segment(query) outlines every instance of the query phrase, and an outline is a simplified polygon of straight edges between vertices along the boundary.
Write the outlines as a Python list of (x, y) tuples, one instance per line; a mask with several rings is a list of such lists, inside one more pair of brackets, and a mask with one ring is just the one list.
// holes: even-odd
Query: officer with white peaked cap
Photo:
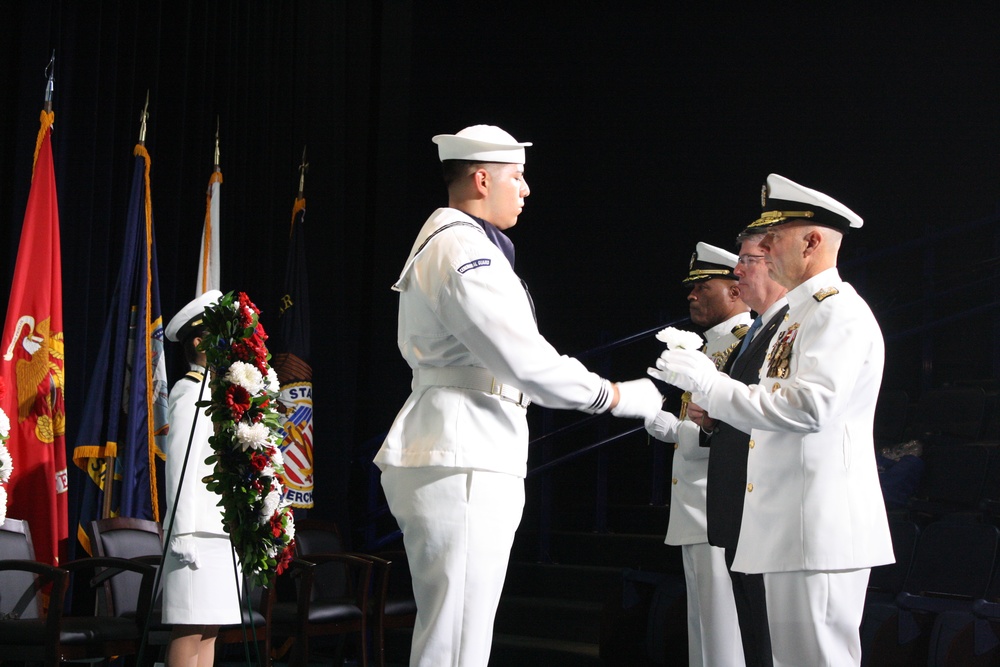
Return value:
[(870, 567), (892, 563), (894, 558), (874, 456), (873, 422), (884, 362), (884, 346), (880, 328), (870, 308), (852, 286), (842, 280), (835, 265), (845, 231), (861, 227), (862, 218), (832, 197), (771, 173), (762, 192), (762, 214), (747, 229), (765, 233), (759, 247), (771, 278), (787, 288), (788, 316), (778, 328), (759, 373), (760, 383), (747, 386), (719, 372), (701, 356), (682, 350), (665, 351), (649, 374), (692, 392), (692, 400), (713, 416), (750, 433), (746, 490), (740, 535), (732, 570), (763, 574), (774, 665), (860, 665), (861, 655), (859, 631)]
[(738, 256), (730, 252), (703, 242), (698, 242), (689, 264), (689, 272), (681, 281), (686, 284), (718, 278), (733, 280), (739, 280), (733, 271), (738, 261)]
[(477, 124), (455, 133), (435, 136), (448, 194), (448, 206), (435, 210), (421, 228), (394, 288), (399, 294), (398, 347), (412, 370), (411, 391), (374, 460), (382, 472), (382, 485), (391, 510), (403, 532), (418, 611), (411, 647), (411, 667), (454, 665), (485, 667), (489, 659), (494, 621), (514, 535), (523, 509), (528, 439), (526, 409), (530, 401), (549, 407), (652, 420), (663, 399), (649, 379), (614, 384), (587, 370), (578, 360), (559, 354), (538, 332), (529, 295), (514, 269), (514, 245), (503, 232), (515, 225), (529, 191), (524, 175), (525, 146), (499, 127)]
[(170, 535), (163, 570), (163, 621), (172, 625), (166, 664), (188, 664), (211, 665), (214, 659), (214, 646), (219, 626), (240, 623), (239, 590), (234, 570), (234, 554), (228, 534), (224, 530), (218, 495), (209, 491), (202, 480), (214, 471), (204, 460), (213, 453), (208, 440), (212, 433), (212, 419), (197, 409), (196, 402), (209, 397), (209, 389), (203, 387), (206, 355), (196, 348), (204, 333), (204, 311), (218, 302), (222, 295), (217, 289), (201, 295), (184, 306), (170, 321), (165, 330), (166, 339), (182, 344), (190, 371), (173, 385), (169, 395), (165, 477), (167, 502), (164, 535)]
[(192, 332), (200, 331), (203, 323), (203, 314), (206, 309), (217, 304), (222, 297), (222, 293), (218, 290), (208, 290), (187, 304), (170, 320), (165, 329), (165, 337), (172, 342), (183, 342)]
[[(706, 493), (710, 449), (701, 446), (699, 425), (687, 416), (690, 396), (685, 393), (678, 416), (663, 410), (647, 426), (647, 432), (656, 439), (675, 444), (671, 467), (671, 494), (665, 544), (680, 546), (686, 585), (689, 664), (723, 667), (744, 667), (744, 659), (736, 605), (723, 550), (708, 543), (706, 517)], [(742, 300), (734, 271), (738, 261), (738, 255), (704, 242), (698, 242), (682, 282), (690, 288), (688, 303), (692, 322), (702, 329), (705, 345), (700, 353), (722, 370), (741, 343), (752, 319), (748, 308)]]

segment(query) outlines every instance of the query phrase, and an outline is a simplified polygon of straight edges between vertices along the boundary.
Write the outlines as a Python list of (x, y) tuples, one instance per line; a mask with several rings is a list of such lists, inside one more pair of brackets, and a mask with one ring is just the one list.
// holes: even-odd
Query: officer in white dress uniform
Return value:
[(240, 623), (240, 593), (230, 538), (224, 530), (218, 494), (209, 491), (202, 479), (214, 471), (204, 460), (213, 453), (208, 440), (212, 432), (212, 420), (195, 406), (196, 402), (211, 397), (206, 381), (202, 394), (206, 355), (196, 349), (203, 335), (202, 316), (206, 308), (216, 304), (222, 295), (217, 289), (205, 293), (188, 304), (173, 317), (165, 329), (167, 339), (181, 344), (191, 370), (173, 385), (168, 398), (168, 432), (166, 450), (166, 480), (167, 506), (164, 535), (170, 535), (163, 568), (162, 621), (173, 625), (166, 659), (169, 667), (208, 667), (213, 664), (215, 640), (220, 626)]
[(649, 374), (693, 392), (693, 399), (712, 416), (751, 432), (743, 519), (733, 570), (764, 575), (767, 611), (775, 666), (836, 666), (861, 664), (859, 629), (870, 567), (894, 562), (892, 546), (874, 458), (873, 419), (884, 364), (884, 344), (878, 324), (866, 303), (838, 274), (836, 260), (842, 238), (849, 229), (861, 227), (863, 220), (846, 206), (823, 194), (771, 173), (762, 195), (762, 215), (747, 228), (765, 233), (759, 245), (771, 277), (787, 288), (788, 315), (772, 340), (770, 351), (760, 371), (760, 384), (747, 386), (719, 373), (704, 357), (682, 350), (664, 352)]
[[(708, 544), (706, 514), (706, 490), (710, 449), (700, 445), (699, 426), (684, 415), (689, 395), (684, 395), (680, 419), (669, 412), (662, 410), (646, 429), (653, 437), (666, 442), (674, 442), (669, 523), (665, 543), (681, 546), (687, 593), (688, 651), (690, 667), (741, 667), (745, 664), (733, 591), (725, 559), (725, 550)], [(683, 282), (690, 286), (689, 309), (692, 322), (702, 328), (705, 342), (702, 352), (721, 370), (741, 343), (752, 319), (747, 305), (741, 299), (735, 270), (738, 255), (699, 241)]]
[(525, 145), (497, 126), (476, 125), (452, 135), (435, 135), (448, 189), (449, 206), (434, 211), (422, 227), (393, 289), (399, 292), (398, 347), (412, 370), (412, 392), (399, 412), (376, 458), (389, 507), (403, 532), (418, 609), (409, 662), (414, 667), (486, 667), (490, 653), (493, 624), (514, 535), (523, 507), (528, 439), (526, 409), (530, 400), (547, 407), (598, 413), (610, 410), (615, 416), (653, 419), (663, 398), (649, 379), (614, 384), (587, 370), (578, 360), (559, 354), (537, 330), (530, 298), (513, 268), (513, 245), (502, 232), (514, 226), (529, 192), (524, 176)]

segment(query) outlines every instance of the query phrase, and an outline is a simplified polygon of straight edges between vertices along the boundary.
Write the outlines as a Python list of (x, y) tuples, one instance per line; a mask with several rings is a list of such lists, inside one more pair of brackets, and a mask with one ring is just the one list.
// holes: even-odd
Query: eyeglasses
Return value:
[(754, 255), (746, 254), (738, 256), (738, 264), (745, 266), (750, 266), (764, 259), (764, 255)]

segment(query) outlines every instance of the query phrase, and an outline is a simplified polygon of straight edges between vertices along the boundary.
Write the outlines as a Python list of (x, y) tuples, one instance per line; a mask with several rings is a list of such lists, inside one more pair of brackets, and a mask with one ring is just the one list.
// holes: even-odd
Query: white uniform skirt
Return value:
[(164, 623), (188, 625), (227, 625), (240, 623), (240, 597), (242, 588), (238, 584), (238, 566), (228, 535), (196, 533), (198, 568), (180, 563), (168, 548), (165, 558), (162, 578), (163, 590), (162, 619)]

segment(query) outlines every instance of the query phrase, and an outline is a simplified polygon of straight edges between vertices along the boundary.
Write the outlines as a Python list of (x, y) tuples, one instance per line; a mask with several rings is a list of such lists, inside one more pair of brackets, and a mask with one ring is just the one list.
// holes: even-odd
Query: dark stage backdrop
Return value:
[[(163, 308), (168, 317), (192, 296), (216, 122), (222, 127), (222, 288), (244, 290), (262, 307), (265, 326), (274, 321), (302, 146), (308, 145), (307, 207), (316, 419), (316, 511), (347, 524), (353, 458), (361, 444), (385, 430), (408, 391), (408, 373), (395, 348), (395, 298), (390, 289), (420, 223), (444, 199), (432, 136), (482, 122), (499, 125), (530, 142), (526, 175), (533, 192), (512, 237), (518, 248), (518, 270), (533, 289), (542, 330), (560, 350), (572, 354), (686, 314), (681, 278), (697, 240), (724, 246), (759, 210), (759, 186), (772, 170), (837, 197), (863, 215), (867, 225), (845, 241), (844, 260), (996, 212), (1000, 179), (1000, 40), (995, 39), (996, 9), (985, 3), (942, 14), (932, 7), (878, 8), (840, 3), (773, 12), (756, 5), (734, 9), (711, 3), (676, 11), (676, 3), (490, 3), (351, 0), (79, 2), (46, 0), (0, 4), (0, 299), (6, 300), (26, 197), (48, 56), (56, 49), (54, 151), (63, 232), (69, 440), (72, 444), (117, 272), (132, 153), (147, 89), (150, 98), (149, 149)], [(996, 249), (988, 236), (953, 240), (940, 250), (935, 280), (957, 286), (995, 268)], [(917, 261), (879, 264), (853, 277), (879, 313), (919, 292)], [(934, 372), (937, 383), (980, 374), (990, 365), (956, 345), (952, 328), (938, 335), (952, 358)], [(921, 368), (914, 352), (890, 350), (887, 376), (897, 385), (915, 381)], [(956, 326), (992, 354), (995, 315)], [(611, 370), (615, 379), (639, 376), (646, 359)]]

